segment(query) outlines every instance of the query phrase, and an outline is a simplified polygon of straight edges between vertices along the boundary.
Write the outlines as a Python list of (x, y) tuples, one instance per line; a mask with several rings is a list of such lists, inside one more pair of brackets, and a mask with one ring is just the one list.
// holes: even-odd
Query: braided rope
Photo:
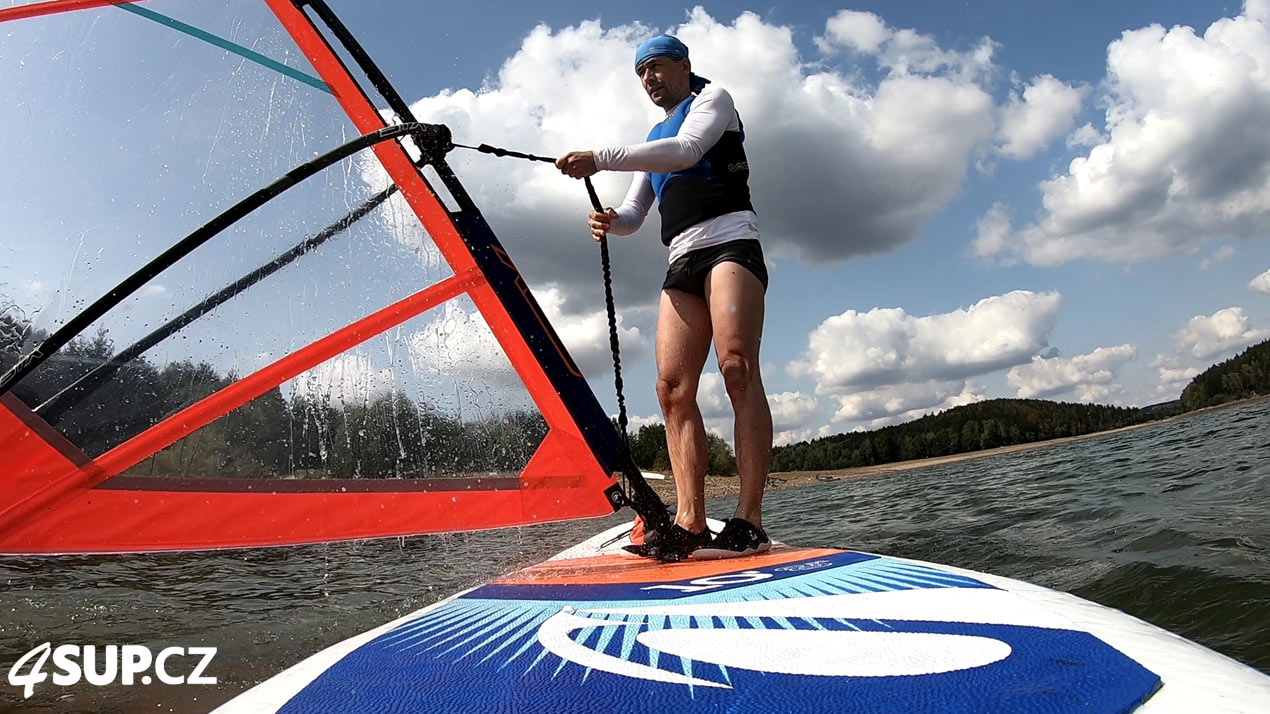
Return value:
[[(618, 425), (628, 456), (630, 452), (628, 424), (621, 372), (620, 348), (612, 283), (611, 267), (607, 236), (599, 239), (611, 353), (613, 357), (615, 390), (618, 406)], [(506, 157), (550, 163), (555, 163), (553, 158), (514, 151), (482, 143), (478, 146), (453, 143), (453, 147), (473, 150), (499, 157)], [(661, 501), (646, 484), (642, 484), (640, 493), (644, 499), (654, 500), (659, 508), (654, 512), (641, 507), (641, 498), (637, 494), (635, 509), (655, 527), (668, 519)], [(584, 181), (592, 207), (597, 212), (605, 211), (589, 177), (585, 177)], [(626, 492), (626, 479), (624, 474), (622, 480)]]
[[(624, 443), (629, 451), (628, 425), (621, 372), (620, 351), (619, 338), (612, 285), (611, 272), (607, 235), (600, 238), (600, 249), (611, 352), (613, 357), (614, 367), (615, 388), (619, 411), (618, 424)], [(598, 212), (604, 211), (591, 180), (588, 176), (584, 180), (593, 208)]]
[[(607, 235), (599, 240), (600, 247), (610, 344), (614, 364), (615, 388), (619, 411), (618, 423), (624, 443), (629, 451), (628, 421), (623, 391), (623, 383), (621, 375), (620, 348), (614, 298), (613, 294), (610, 262)], [(482, 143), (478, 146), (473, 146), (455, 143), (453, 147), (473, 150), (499, 157), (509, 157), (534, 161), (552, 163), (556, 160), (549, 157), (514, 151)], [(583, 179), (594, 211), (603, 213), (604, 209), (589, 176)]]

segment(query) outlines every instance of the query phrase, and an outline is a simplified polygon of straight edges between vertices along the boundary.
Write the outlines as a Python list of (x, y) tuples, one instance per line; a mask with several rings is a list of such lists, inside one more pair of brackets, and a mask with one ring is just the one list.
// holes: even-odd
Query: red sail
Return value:
[[(474, 207), (446, 208), (399, 141), (383, 141), (325, 175), (311, 200), (292, 200), (279, 218), (214, 239), (147, 284), (147, 291), (96, 321), (97, 333), (79, 338), (45, 361), (0, 399), (0, 552), (8, 554), (122, 552), (267, 546), (491, 528), (602, 515), (614, 510), (617, 443), (608, 420), (512, 262)], [(296, 47), (331, 93), (325, 94), (243, 61), (252, 51), (173, 60), (160, 71), (204, 61), (229, 63), (236, 77), (221, 96), (246, 128), (216, 124), (212, 136), (190, 138), (206, 182), (220, 171), (226, 180), (187, 208), (156, 198), (151, 215), (204, 216), (266, 183), (265, 168), (244, 169), (246, 158), (278, 164), (315, 153), (275, 129), (328, 125), (326, 137), (370, 134), (387, 124), (312, 21), (287, 0), (265, 0), (284, 31), (258, 43), (296, 75)], [(330, 207), (385, 186), (394, 195), (367, 220), (339, 216), (318, 235), (356, 234), (357, 248), (304, 247), (273, 259), (277, 277), (252, 262), (273, 254), (260, 243), (289, 244), (320, 228), (314, 206)], [(106, 15), (124, 32), (149, 32), (170, 48), (174, 30), (220, 19), (141, 17), (105, 7), (18, 21), (10, 29), (15, 37), (79, 15)], [(3, 343), (6, 370), (43, 332), (17, 309), (0, 326), (24, 338)], [(166, 90), (165, 107), (190, 105), (186, 123), (200, 129), (198, 103), (210, 101), (206, 84)], [(85, 161), (83, 182), (103, 188), (102, 210), (135, 189), (126, 182), (102, 180)], [(281, 147), (275, 157), (244, 140), (232, 159), (212, 160), (237, 136), (264, 137)], [(0, 20), (36, 16), (41, 5), (88, 6), (102, 3), (50, 3), (16, 8)], [(147, 303), (144, 295), (174, 296), (180, 287), (186, 310)], [(93, 111), (68, 104), (89, 91), (57, 95), (72, 118)], [(196, 300), (241, 273), (234, 292)], [(121, 112), (119, 132), (146, 118)], [(403, 265), (412, 254), (421, 255), (421, 276)], [(234, 84), (252, 71), (262, 78), (257, 87)], [(199, 43), (186, 42), (178, 51), (197, 53)], [(174, 13), (185, 5), (150, 3)], [(160, 112), (152, 126), (169, 127)], [(96, 198), (81, 202), (90, 216)], [(109, 53), (110, 34), (97, 41)]]

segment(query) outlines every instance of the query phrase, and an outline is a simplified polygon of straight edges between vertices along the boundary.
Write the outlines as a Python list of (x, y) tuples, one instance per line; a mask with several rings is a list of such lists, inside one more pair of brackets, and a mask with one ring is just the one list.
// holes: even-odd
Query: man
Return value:
[[(663, 412), (677, 495), (675, 525), (635, 552), (668, 561), (732, 557), (768, 550), (771, 542), (762, 527), (761, 506), (771, 455), (772, 421), (759, 370), (759, 350), (768, 277), (748, 188), (749, 169), (743, 147), (743, 127), (729, 94), (693, 73), (685, 44), (665, 34), (642, 43), (636, 52), (635, 71), (651, 101), (666, 112), (666, 119), (653, 128), (644, 144), (567, 153), (556, 164), (565, 175), (580, 179), (602, 170), (638, 172), (620, 208), (590, 213), (587, 222), (596, 241), (609, 233), (626, 236), (640, 228), (656, 197), (662, 221), (661, 241), (669, 248), (669, 268), (662, 288), (656, 342), (657, 394)], [(704, 483), (708, 458), (706, 433), (695, 397), (712, 338), (719, 367), (734, 411), (740, 498), (733, 517), (713, 540), (706, 526)]]

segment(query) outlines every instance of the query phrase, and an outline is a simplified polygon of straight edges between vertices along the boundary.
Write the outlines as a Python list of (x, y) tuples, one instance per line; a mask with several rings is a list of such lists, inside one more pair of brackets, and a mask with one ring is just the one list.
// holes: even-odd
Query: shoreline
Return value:
[[(1229, 408), (1270, 400), (1270, 395), (1263, 395), (1183, 413), (1163, 419), (1080, 435), (941, 456), (860, 467), (769, 473), (766, 492), (806, 487), (820, 483), (892, 474), (917, 469), (986, 458), (1075, 442), (1126, 432)], [(739, 493), (739, 479), (735, 476), (719, 476), (707, 475), (706, 480), (706, 499), (736, 497)], [(650, 480), (650, 484), (660, 496), (673, 502), (675, 491), (673, 479), (668, 473), (665, 481)]]

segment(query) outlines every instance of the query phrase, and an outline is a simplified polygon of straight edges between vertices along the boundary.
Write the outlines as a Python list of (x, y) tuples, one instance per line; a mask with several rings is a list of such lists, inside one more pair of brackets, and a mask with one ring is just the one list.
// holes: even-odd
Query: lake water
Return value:
[[(1270, 673), (1270, 402), (1266, 400), (1062, 445), (882, 476), (827, 483), (768, 495), (765, 520), (774, 537), (796, 544), (846, 547), (954, 565), (1024, 579), (1124, 610)], [(0, 679), (0, 711), (166, 712), (205, 711), (315, 651), (465, 588), (543, 559), (630, 515), (620, 514), (606, 519), (488, 533), (249, 551), (134, 556), (0, 559), (0, 673), (6, 674), (19, 656), (38, 644), (145, 644), (155, 651), (168, 646), (215, 646), (219, 652), (207, 671), (219, 684), (203, 686), (38, 686), (31, 700)], [(730, 516), (731, 503), (713, 503), (712, 515)]]

